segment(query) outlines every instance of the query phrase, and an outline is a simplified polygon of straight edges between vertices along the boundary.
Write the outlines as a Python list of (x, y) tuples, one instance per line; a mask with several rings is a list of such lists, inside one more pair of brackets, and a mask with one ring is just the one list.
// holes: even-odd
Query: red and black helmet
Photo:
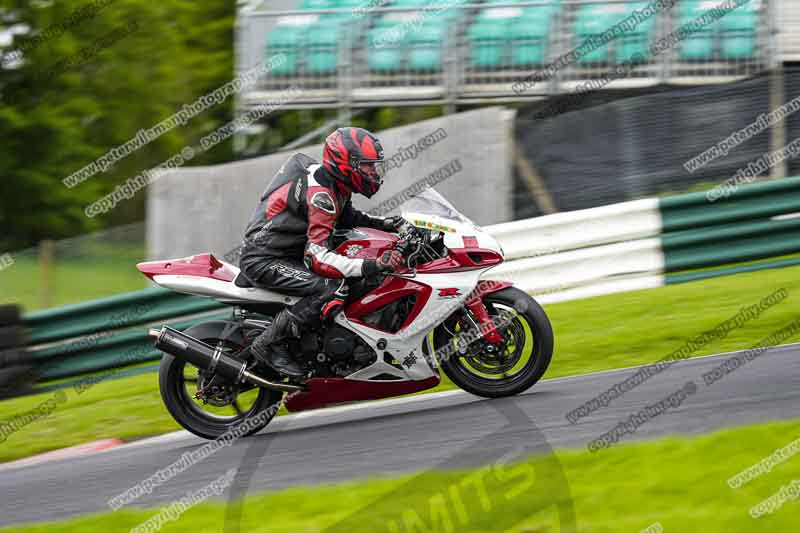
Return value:
[(338, 128), (327, 137), (323, 152), (323, 165), (333, 177), (342, 182), (346, 187), (367, 197), (372, 197), (379, 189), (383, 181), (384, 169), (384, 153), (382, 145), (375, 135), (365, 129), (352, 127)]

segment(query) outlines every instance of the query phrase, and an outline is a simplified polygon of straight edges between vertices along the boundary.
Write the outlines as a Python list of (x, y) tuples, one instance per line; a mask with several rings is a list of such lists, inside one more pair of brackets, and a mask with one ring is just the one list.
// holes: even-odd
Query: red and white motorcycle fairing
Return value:
[[(286, 400), (287, 409), (295, 411), (349, 401), (377, 399), (420, 391), (436, 386), (440, 380), (435, 361), (424, 354), (422, 348), (432, 330), (466, 304), (469, 296), (503, 289), (511, 284), (480, 281), (483, 274), (503, 261), (503, 252), (497, 240), (459, 213), (439, 194), (430, 189), (407, 202), (409, 208), (402, 213), (411, 225), (442, 234), (447, 256), (419, 265), (415, 270), (402, 269), (386, 277), (380, 287), (349, 303), (334, 319), (336, 324), (358, 335), (378, 355), (374, 363), (342, 378), (311, 378), (307, 384), (308, 390), (291, 394)], [(291, 305), (299, 299), (268, 290), (237, 286), (238, 268), (209, 254), (200, 254), (189, 258), (142, 263), (137, 268), (161, 286), (178, 292), (214, 298), (229, 305), (269, 303)], [(374, 258), (397, 245), (397, 236), (372, 229), (357, 229), (359, 238), (347, 240), (336, 251), (353, 257)], [(367, 315), (396, 300), (415, 295), (413, 309), (397, 332), (388, 332), (369, 325), (365, 319)], [(469, 307), (488, 318), (480, 298), (471, 298)]]

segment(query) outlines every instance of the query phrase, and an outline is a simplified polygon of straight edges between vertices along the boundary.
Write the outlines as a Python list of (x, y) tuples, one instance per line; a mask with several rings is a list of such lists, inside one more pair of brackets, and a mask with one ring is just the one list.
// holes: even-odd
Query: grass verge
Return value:
[[(555, 331), (555, 353), (545, 378), (550, 378), (654, 362), (669, 355), (691, 338), (734, 316), (742, 307), (754, 304), (778, 289), (787, 289), (788, 298), (719, 339), (704, 346), (690, 355), (695, 356), (745, 349), (794, 320), (800, 297), (800, 266), (782, 269), (754, 272), (647, 290), (598, 297), (545, 306)], [(0, 462), (102, 438), (131, 438), (148, 436), (179, 429), (162, 406), (155, 373), (99, 383), (80, 396), (69, 388), (66, 401), (44, 420), (34, 422), (8, 437), (7, 441), (0, 444)], [(5, 421), (34, 407), (53, 395), (49, 393), (0, 402), (0, 420)], [(454, 387), (446, 381), (433, 391)]]
[(60, 244), (49, 277), (46, 281), (35, 249), (12, 254), (13, 264), (0, 272), (0, 304), (20, 304), (26, 313), (40, 309), (46, 304), (42, 292), (48, 291), (47, 305), (54, 307), (110, 296), (116, 294), (144, 289), (150, 286), (149, 282), (134, 266), (144, 258), (144, 246), (131, 244), (78, 243), (72, 249)]
[[(776, 422), (725, 430), (700, 437), (671, 437), (643, 443), (624, 444), (595, 454), (582, 450), (556, 451), (557, 462), (546, 458), (531, 458), (515, 465), (495, 464), (469, 471), (434, 471), (393, 479), (372, 479), (332, 486), (302, 487), (246, 497), (239, 530), (255, 533), (325, 532), (330, 533), (418, 533), (447, 532), (563, 533), (554, 504), (572, 505), (580, 533), (639, 532), (657, 523), (666, 532), (745, 533), (798, 531), (798, 501), (785, 501), (777, 510), (758, 519), (751, 518), (748, 510), (796, 479), (800, 480), (800, 460), (791, 458), (738, 489), (731, 489), (726, 480), (800, 437), (800, 419), (789, 422)], [(87, 531), (126, 532), (158, 513), (160, 509), (144, 510), (123, 510), (58, 523), (0, 530), (5, 533), (67, 533)], [(163, 532), (223, 531), (225, 504), (205, 502), (188, 510), (175, 521), (164, 524)], [(565, 485), (554, 468), (564, 473)]]

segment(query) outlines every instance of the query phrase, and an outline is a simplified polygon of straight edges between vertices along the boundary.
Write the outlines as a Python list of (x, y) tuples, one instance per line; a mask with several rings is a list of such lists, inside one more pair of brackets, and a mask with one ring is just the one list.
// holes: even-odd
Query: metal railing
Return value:
[[(383, 2), (365, 2), (362, 9), (342, 9), (279, 11), (254, 10), (240, 14), (237, 48), (239, 69), (252, 68), (273, 54), (286, 53), (288, 67), (265, 78), (240, 100), (243, 105), (258, 105), (291, 85), (302, 90), (300, 97), (287, 107), (365, 107), (390, 104), (453, 103), (533, 99), (573, 91), (580, 86), (592, 88), (631, 88), (666, 83), (716, 83), (751, 76), (770, 68), (775, 61), (773, 0), (754, 0), (739, 9), (753, 11), (756, 22), (752, 30), (741, 28), (742, 37), (752, 45), (752, 53), (731, 53), (724, 39), (735, 36), (736, 28), (723, 35), (714, 24), (654, 53), (651, 48), (703, 12), (687, 15), (680, 2), (640, 22), (639, 28), (622, 34), (578, 60), (569, 61), (546, 76), (547, 66), (581, 46), (592, 32), (601, 33), (647, 2), (627, 0), (546, 0), (500, 3), (468, 3), (464, 0), (434, 0), (426, 7), (392, 7)], [(608, 26), (586, 24), (586, 11), (588, 5), (609, 12)], [(515, 84), (536, 78), (543, 78), (523, 91), (515, 90)], [(644, 54), (631, 59), (625, 55), (643, 46)], [(722, 0), (702, 2), (703, 9), (717, 6)], [(281, 43), (280, 33), (291, 36)]]

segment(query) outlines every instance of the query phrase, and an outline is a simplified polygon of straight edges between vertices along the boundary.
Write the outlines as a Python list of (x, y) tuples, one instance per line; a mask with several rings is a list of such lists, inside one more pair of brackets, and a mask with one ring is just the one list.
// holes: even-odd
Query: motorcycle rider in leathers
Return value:
[(259, 360), (282, 374), (292, 377), (302, 377), (307, 373), (286, 349), (285, 340), (299, 338), (302, 330), (315, 328), (343, 307), (348, 291), (345, 278), (372, 277), (380, 273), (392, 271), (404, 261), (398, 251), (388, 251), (376, 260), (352, 258), (337, 254), (332, 243), (334, 228), (370, 227), (386, 231), (399, 231), (406, 222), (400, 217), (374, 217), (355, 209), (350, 201), (353, 191), (370, 198), (380, 189), (383, 177), (384, 154), (381, 144), (375, 135), (361, 128), (338, 128), (325, 141), (322, 164), (303, 154), (295, 154), (282, 167), (266, 188), (245, 232), (240, 263), (241, 272), (255, 286), (302, 298), (294, 304), (277, 314), (270, 326), (251, 343), (249, 350)]

